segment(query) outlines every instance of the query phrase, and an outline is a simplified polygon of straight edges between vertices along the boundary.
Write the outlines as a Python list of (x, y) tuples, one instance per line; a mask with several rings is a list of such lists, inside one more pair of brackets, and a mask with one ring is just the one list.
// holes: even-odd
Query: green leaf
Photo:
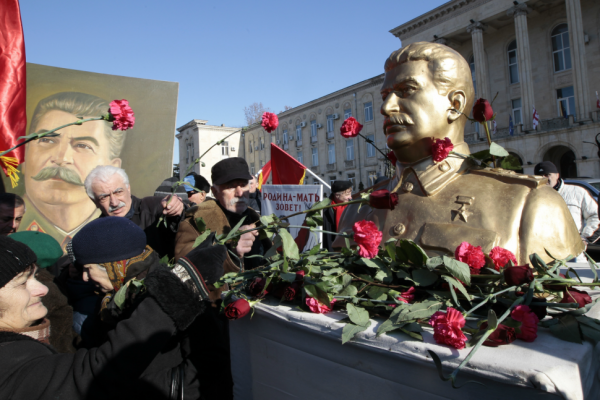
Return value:
[(400, 240), (400, 246), (403, 251), (407, 256), (409, 261), (410, 261), (416, 266), (421, 266), (425, 264), (428, 259), (428, 257), (423, 249), (419, 246), (412, 240)]
[(435, 301), (428, 300), (420, 303), (413, 304), (403, 309), (397, 318), (396, 323), (412, 320), (429, 318), (432, 315), (437, 311), (443, 306), (443, 302), (435, 300)]
[(423, 330), (420, 324), (419, 324), (415, 322), (411, 322), (401, 327), (404, 329), (411, 332), (422, 332)]
[(275, 256), (277, 253), (277, 249), (282, 246), (283, 243), (280, 235), (277, 235), (273, 240), (273, 244), (269, 250), (264, 254), (264, 258), (269, 258)]
[(378, 281), (385, 283), (389, 283), (393, 280), (393, 276), (390, 270), (386, 268), (379, 270), (376, 274), (374, 278), (377, 282)]
[(364, 326), (368, 327), (370, 324), (369, 313), (364, 308), (356, 306), (353, 304), (347, 303), (346, 306), (349, 318), (355, 324), (360, 326)]
[(594, 279), (593, 282), (598, 282), (597, 265), (595, 261), (586, 253), (584, 252), (585, 255), (588, 261), (588, 263), (594, 275)]
[(366, 330), (369, 326), (359, 326), (349, 323), (344, 326), (342, 333), (342, 344), (344, 344), (354, 338), (356, 334)]
[(122, 310), (125, 302), (127, 293), (128, 287), (131, 282), (131, 280), (130, 280), (118, 290), (114, 297), (114, 302), (117, 307)]
[(326, 306), (331, 308), (331, 306), (328, 294), (323, 290), (319, 287), (315, 285), (306, 285), (304, 288), (307, 294), (312, 297), (315, 298)]
[(323, 273), (323, 275), (327, 276), (335, 274), (338, 274), (344, 271), (344, 269), (340, 267), (336, 268), (334, 268), (326, 270)]
[(344, 287), (346, 287), (350, 285), (352, 281), (352, 276), (351, 276), (347, 274), (342, 276), (342, 283)]
[(204, 218), (198, 217), (200, 218), (195, 218), (195, 224), (198, 231), (199, 232), (201, 233), (205, 231), (206, 229), (206, 224), (203, 219)]
[(470, 272), (469, 267), (467, 264), (449, 257), (443, 256), (444, 265), (448, 271), (451, 275), (465, 283), (466, 285), (470, 286), (471, 280)]
[(328, 198), (326, 198), (321, 201), (317, 203), (314, 204), (310, 209), (310, 210), (318, 208), (327, 206), (331, 204), (331, 200)]
[(489, 158), (490, 158), (490, 151), (488, 149), (473, 153), (469, 155), (479, 160), (485, 160)]
[(163, 256), (160, 260), (160, 263), (166, 264), (170, 264), (169, 263), (170, 260), (168, 255)]
[(399, 329), (402, 325), (398, 325), (393, 323), (394, 322), (390, 319), (389, 319), (385, 321), (378, 327), (376, 335), (377, 337), (381, 335), (382, 334), (395, 330)]
[(354, 286), (352, 285), (350, 285), (346, 287), (338, 294), (341, 296), (354, 296), (358, 293), (358, 289)]
[(316, 244), (309, 252), (309, 255), (315, 255), (319, 253), (321, 249), (320, 244)]
[[(465, 297), (469, 302), (472, 298), (472, 297), (467, 291), (465, 287), (457, 280), (451, 277), (446, 276), (442, 276), (442, 280), (443, 279), (450, 284), (449, 285), (458, 289)], [(452, 292), (454, 292), (453, 289)]]
[(384, 265), (381, 261), (373, 259), (363, 258), (356, 262), (358, 263), (356, 264), (361, 264), (374, 269), (380, 269), (385, 266)]
[(514, 156), (510, 155), (503, 158), (502, 157), (501, 164), (501, 168), (508, 170), (515, 170), (517, 171), (522, 169), (523, 168), (521, 164), (518, 159)]
[(294, 282), (296, 278), (296, 273), (280, 273), (280, 275), (279, 275), (281, 279), (287, 282)]
[(493, 331), (497, 329), (498, 325), (498, 320), (494, 310), (490, 309), (488, 312), (488, 317), (487, 323), (488, 321), (488, 326), (487, 330), (491, 330)]
[(600, 333), (599, 331), (582, 324), (579, 325), (581, 332), (584, 338), (591, 341), (595, 344), (597, 344), (600, 340)]
[(560, 339), (567, 341), (581, 344), (582, 342), (581, 332), (579, 326), (579, 324), (575, 317), (571, 315), (567, 315), (559, 319), (559, 323), (551, 326), (550, 329), (552, 334), (553, 334)]
[(299, 257), (298, 247), (290, 233), (284, 229), (279, 229), (279, 235), (281, 236), (283, 243), (283, 251), (285, 256), (291, 259), (297, 260)]
[(385, 243), (385, 248), (392, 261), (396, 261), (396, 239), (390, 239), (392, 240), (387, 240), (389, 241)]
[(420, 286), (429, 286), (433, 284), (438, 280), (439, 276), (434, 272), (424, 269), (417, 269), (412, 272), (412, 277), (415, 283)]
[(227, 235), (223, 241), (222, 239), (222, 243), (225, 243), (232, 237), (236, 234), (246, 218), (245, 215), (235, 226), (233, 229), (231, 229)]
[(209, 229), (206, 229), (203, 233), (198, 236), (194, 242), (193, 247), (194, 248), (195, 248), (207, 239), (211, 232)]
[(400, 329), (402, 332), (416, 340), (423, 341), (422, 335), (419, 333), (408, 330), (404, 328), (400, 328)]
[(369, 289), (367, 293), (370, 298), (374, 300), (378, 300), (383, 301), (387, 299), (387, 292), (390, 290), (387, 288), (376, 286), (374, 286)]
[(433, 270), (443, 264), (444, 262), (442, 257), (432, 257), (434, 258), (429, 258), (426, 263), (426, 267), (430, 270)]
[(490, 146), (490, 150), (489, 151), (491, 155), (499, 157), (505, 157), (509, 156), (509, 153), (501, 146), (494, 142), (492, 142)]

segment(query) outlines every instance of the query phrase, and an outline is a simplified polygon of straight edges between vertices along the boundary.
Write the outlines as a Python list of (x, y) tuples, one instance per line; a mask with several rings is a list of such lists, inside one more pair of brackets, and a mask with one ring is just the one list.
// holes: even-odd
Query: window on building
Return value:
[(346, 141), (346, 160), (354, 160), (354, 144), (352, 139)]
[(287, 130), (283, 130), (283, 142), (284, 144), (288, 144), (288, 132)]
[(193, 162), (194, 160), (194, 144), (193, 140), (191, 140), (189, 145), (190, 151), (190, 162)]
[(188, 141), (186, 138), (185, 142), (186, 154), (186, 163), (189, 163), (190, 155), (190, 150)]
[(331, 176), (329, 176), (330, 184), (330, 186), (333, 186), (333, 184), (337, 179), (335, 175)]
[(565, 117), (566, 118), (570, 115), (576, 115), (575, 106), (574, 88), (571, 86), (564, 88), (557, 90), (557, 103), (559, 116)]
[(302, 141), (302, 129), (301, 125), (296, 125), (296, 137), (297, 141), (301, 143)]
[(376, 171), (368, 171), (368, 182), (369, 186), (373, 186), (375, 183), (377, 179), (377, 175)]
[(254, 149), (253, 148), (253, 143), (251, 139), (249, 142), (249, 152), (252, 153)]
[(365, 122), (368, 122), (373, 120), (373, 106), (372, 102), (364, 103)]
[(251, 174), (254, 175), (255, 173), (255, 164), (253, 163), (250, 164), (251, 170)]
[(316, 120), (311, 120), (310, 125), (311, 123), (311, 137), (316, 137), (317, 135), (317, 124)]
[(327, 132), (333, 132), (334, 130), (334, 120), (333, 115), (327, 115)]
[(228, 141), (227, 143), (226, 141), (221, 143), (222, 157), (223, 158), (228, 158), (229, 156), (229, 150)]
[(303, 163), (303, 154), (301, 151), (297, 153), (297, 159), (302, 165)]
[(313, 178), (313, 185), (318, 185), (321, 183), (315, 178)]
[(520, 98), (511, 101), (512, 105), (512, 113), (513, 121), (514, 125), (521, 124), (522, 124), (522, 101)]
[(260, 137), (259, 139), (260, 147), (261, 150), (264, 149), (264, 137)]
[(345, 109), (344, 112), (344, 120), (350, 117), (352, 117), (352, 110), (350, 109)]
[(510, 79), (510, 84), (518, 83), (519, 81), (518, 59), (517, 56), (517, 44), (516, 39), (509, 44), (508, 49), (508, 63)]
[(328, 144), (328, 164), (334, 164), (335, 162), (335, 144)]
[(317, 166), (319, 165), (318, 160), (318, 149), (319, 148), (315, 147), (311, 149), (312, 153), (312, 166)]
[(562, 24), (553, 29), (551, 38), (553, 54), (554, 70), (556, 72), (571, 69), (571, 57), (569, 37), (568, 26), (567, 24)]
[(356, 188), (355, 179), (355, 173), (348, 173), (347, 176), (347, 180), (351, 182), (352, 184), (352, 189), (354, 190)]
[[(375, 157), (375, 150), (376, 152), (374, 145), (370, 143), (367, 143), (367, 157)], [(374, 136), (373, 134), (367, 136), (367, 139), (374, 141)]]
[(262, 168), (264, 164), (263, 165), (263, 160), (261, 160), (263, 159), (259, 160), (259, 169), (260, 169)]

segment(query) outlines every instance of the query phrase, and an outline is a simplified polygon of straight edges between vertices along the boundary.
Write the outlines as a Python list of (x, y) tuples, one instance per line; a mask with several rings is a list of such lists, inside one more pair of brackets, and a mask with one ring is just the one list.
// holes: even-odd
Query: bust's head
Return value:
[(470, 69), (468, 63), (459, 53), (444, 45), (426, 42), (416, 42), (392, 53), (385, 63), (385, 78), (381, 90), (383, 101), (381, 112), (384, 116), (384, 133), (387, 138), (387, 144), (394, 152), (400, 162), (409, 163), (418, 161), (430, 155), (431, 141), (435, 138), (449, 137), (453, 143), (462, 143), (464, 138), (464, 127), (467, 119), (459, 113), (470, 114), (474, 99), (474, 91)]

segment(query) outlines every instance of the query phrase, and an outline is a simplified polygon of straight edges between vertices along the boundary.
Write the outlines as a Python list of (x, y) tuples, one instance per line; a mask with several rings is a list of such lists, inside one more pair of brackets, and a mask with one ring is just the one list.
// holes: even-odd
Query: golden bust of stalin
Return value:
[[(388, 145), (397, 156), (396, 175), (388, 184), (388, 189), (398, 194), (399, 203), (394, 210), (379, 210), (353, 205), (347, 207), (340, 222), (339, 231), (351, 233), (353, 224), (363, 219), (373, 221), (383, 233), (383, 241), (393, 238), (414, 240), (431, 255), (452, 254), (461, 242), (466, 241), (488, 253), (495, 246), (506, 248), (515, 254), (519, 264), (527, 263), (530, 254), (536, 253), (545, 260), (550, 261), (545, 249), (560, 258), (580, 254), (585, 248), (563, 198), (540, 176), (528, 176), (501, 169), (482, 168), (453, 154), (437, 164), (431, 158), (431, 147), (433, 139), (451, 138), (456, 153), (469, 154), (469, 147), (464, 141), (465, 114), (470, 114), (474, 100), (474, 91), (469, 65), (461, 55), (449, 47), (435, 43), (421, 42), (412, 44), (392, 53), (385, 63), (385, 77), (381, 90), (383, 102), (381, 113), (385, 116), (383, 129)], [(339, 236), (334, 243), (335, 248), (345, 246)]]

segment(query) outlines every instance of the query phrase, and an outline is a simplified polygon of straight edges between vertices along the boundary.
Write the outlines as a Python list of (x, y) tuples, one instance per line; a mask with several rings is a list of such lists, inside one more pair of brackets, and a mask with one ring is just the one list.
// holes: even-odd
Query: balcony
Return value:
[(551, 131), (555, 130), (566, 129), (572, 127), (574, 122), (573, 116), (569, 116), (569, 118), (560, 117), (552, 119), (546, 120), (542, 120), (540, 124), (541, 126), (541, 131)]
[(334, 163), (330, 164), (327, 164), (326, 168), (328, 172), (331, 171), (335, 171), (336, 169), (336, 164)]
[(345, 167), (347, 168), (351, 168), (355, 167), (355, 160), (345, 160)]
[(319, 166), (317, 165), (318, 166), (313, 166), (310, 168), (312, 172), (317, 173), (319, 173)]
[(318, 141), (318, 136), (314, 135), (316, 136), (311, 136), (311, 143), (314, 143)]
[(332, 130), (331, 132), (327, 132), (327, 139), (333, 139), (335, 138), (335, 134)]

